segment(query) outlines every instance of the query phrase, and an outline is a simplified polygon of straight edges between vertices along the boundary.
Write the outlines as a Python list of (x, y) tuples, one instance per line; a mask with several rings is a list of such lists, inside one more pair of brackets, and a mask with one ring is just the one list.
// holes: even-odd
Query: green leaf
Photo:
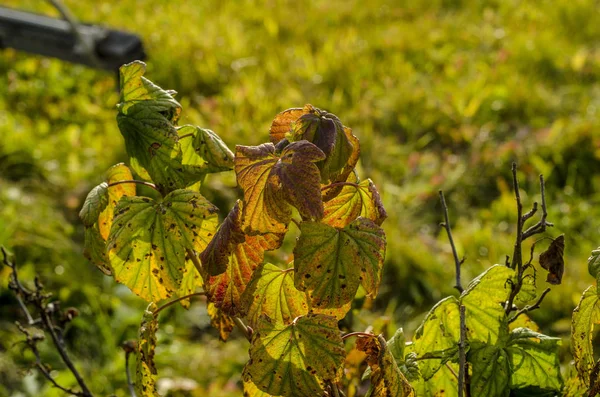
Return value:
[(471, 386), (471, 395), (476, 396), (492, 396), (496, 397), (509, 396), (510, 392), (509, 386), (511, 370), (507, 353), (500, 347), (479, 342), (472, 342), (467, 358), (472, 367)]
[(579, 303), (573, 312), (572, 323), (572, 340), (571, 338), (572, 351), (576, 368), (580, 377), (586, 384), (590, 385), (590, 373), (594, 365), (594, 354), (592, 341), (594, 337), (596, 325), (600, 323), (600, 299), (598, 295), (596, 286), (591, 286), (585, 290)]
[(154, 361), (155, 350), (157, 341), (156, 337), (156, 333), (158, 329), (158, 322), (153, 313), (157, 310), (157, 306), (152, 301), (144, 313), (142, 322), (139, 329), (138, 337), (136, 363), (136, 373), (135, 390), (137, 395), (141, 397), (154, 397), (159, 396), (156, 389), (156, 378), (157, 372)]
[(241, 146), (236, 146), (235, 169), (238, 183), (244, 191), (244, 206), (242, 228), (246, 233), (285, 233), (291, 218), (291, 210), (290, 205), (295, 207), (304, 218), (317, 220), (323, 217), (323, 205), (321, 197), (319, 171), (314, 163), (324, 158), (323, 152), (314, 145), (306, 141), (300, 141), (288, 145), (279, 156), (275, 153), (275, 147), (271, 143), (253, 147)]
[(246, 381), (245, 379), (243, 382), (243, 397), (273, 397), (273, 396), (267, 393), (266, 393), (259, 389), (257, 387), (251, 380)]
[(560, 344), (560, 338), (550, 337), (533, 331), (526, 328), (517, 328), (511, 332), (510, 337), (507, 343), (506, 351), (509, 359), (511, 371), (511, 388), (516, 389), (521, 389), (529, 386), (533, 386), (542, 389), (551, 389), (557, 391), (562, 388), (562, 379), (560, 371), (560, 364), (558, 356), (558, 348)]
[(348, 184), (344, 185), (341, 191), (332, 199), (324, 203), (324, 215), (322, 222), (335, 227), (345, 227), (359, 216), (369, 219), (381, 226), (387, 215), (378, 192), (373, 183), (370, 179), (366, 179), (359, 184)]
[(175, 125), (182, 107), (172, 96), (174, 92), (164, 90), (142, 77), (145, 71), (145, 64), (137, 61), (121, 67), (121, 100), (117, 107), (119, 111), (117, 118), (119, 128), (124, 138), (126, 148), (132, 168), (143, 178), (152, 180), (163, 193), (186, 187), (191, 182), (188, 174), (182, 165), (182, 151), (178, 141), (178, 135)]
[(217, 208), (206, 200), (202, 195), (185, 190), (176, 190), (165, 197), (161, 203), (145, 197), (123, 197), (119, 202), (115, 211), (115, 217), (107, 243), (109, 260), (116, 280), (126, 285), (136, 294), (149, 301), (156, 301), (166, 298), (179, 289), (185, 267), (186, 248), (201, 251), (205, 248), (213, 235), (217, 225)]
[(108, 185), (106, 182), (102, 182), (91, 190), (88, 194), (85, 200), (82, 208), (79, 214), (79, 216), (85, 226), (89, 227), (96, 223), (100, 214), (104, 209), (108, 203)]
[(514, 282), (515, 271), (503, 265), (494, 265), (471, 282), (460, 298), (460, 304), (464, 305), (465, 309), (467, 330), (467, 339), (471, 341), (479, 341), (491, 344), (495, 344), (499, 337), (503, 335), (507, 332), (507, 321), (503, 305), (508, 298), (511, 290), (511, 282)]
[[(459, 340), (460, 320), (458, 301), (455, 297), (451, 296), (442, 300), (431, 309), (414, 335), (412, 350), (420, 357), (431, 352), (442, 351), (457, 346)], [(425, 380), (431, 379), (443, 364), (444, 360), (440, 359), (427, 359), (419, 362), (419, 366), (421, 374)]]
[(84, 256), (100, 269), (105, 274), (109, 276), (112, 275), (112, 272), (108, 258), (106, 254), (106, 242), (100, 233), (97, 223), (90, 227), (85, 227), (85, 233), (84, 248), (83, 252)]
[(523, 282), (521, 288), (519, 292), (515, 298), (515, 304), (524, 304), (529, 302), (536, 298), (537, 294), (536, 281), (534, 275), (528, 275), (523, 278)]
[[(255, 270), (263, 261), (265, 251), (275, 249), (281, 245), (284, 236), (270, 233), (252, 236), (246, 235), (240, 231), (241, 202), (238, 201), (227, 217), (210, 243), (200, 256), (203, 266), (205, 287), (209, 300), (215, 303), (215, 305), (229, 315), (238, 315), (242, 308), (241, 297)], [(211, 276), (210, 271), (218, 275)]]
[(600, 277), (600, 247), (597, 249), (592, 251), (590, 256), (588, 259), (588, 271), (590, 275), (597, 279)]
[(283, 270), (272, 264), (266, 263), (258, 268), (254, 273), (252, 279), (248, 285), (241, 298), (242, 306), (242, 315), (246, 317), (250, 326), (255, 328), (258, 323), (260, 317), (264, 314), (278, 323), (289, 324), (297, 317), (308, 313), (308, 305), (306, 294), (297, 290), (294, 285), (294, 275), (293, 268), (285, 270)]
[(442, 366), (430, 379), (426, 381), (422, 379), (419, 380), (414, 383), (415, 391), (417, 396), (433, 396), (454, 397), (458, 397), (458, 384), (456, 375), (459, 371), (459, 366), (450, 362)]
[(322, 223), (314, 222), (302, 222), (300, 226), (301, 234), (294, 249), (295, 265), (295, 286), (302, 291), (309, 291), (312, 305), (319, 308), (339, 307), (352, 301), (360, 284), (364, 287), (368, 296), (375, 297), (378, 291), (385, 252), (386, 244), (384, 230), (370, 220), (363, 218), (359, 218), (341, 230)]
[(376, 337), (361, 337), (357, 339), (356, 345), (358, 350), (364, 352), (368, 355), (366, 359), (371, 371), (371, 386), (369, 396), (376, 397), (393, 397), (414, 396), (414, 391), (410, 384), (400, 370), (383, 337)]
[(272, 321), (266, 316), (262, 317), (253, 335), (249, 352), (250, 360), (245, 366), (243, 375), (245, 383), (251, 381), (261, 390), (267, 393), (278, 396), (311, 397), (323, 395), (326, 383), (338, 381), (342, 377), (345, 351), (335, 318), (317, 314), (311, 314), (297, 318), (291, 325), (286, 325)]
[(205, 160), (207, 169), (211, 173), (225, 171), (233, 169), (234, 165), (234, 155), (217, 134), (208, 129), (198, 128), (193, 141), (193, 145), (198, 156)]

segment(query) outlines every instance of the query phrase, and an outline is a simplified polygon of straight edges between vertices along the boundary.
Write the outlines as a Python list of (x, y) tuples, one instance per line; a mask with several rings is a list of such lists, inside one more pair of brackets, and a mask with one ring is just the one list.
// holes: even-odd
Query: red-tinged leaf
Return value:
[(371, 220), (380, 226), (387, 217), (387, 215), (378, 191), (373, 183), (369, 178), (358, 184), (345, 183), (336, 197), (324, 203), (324, 215), (322, 222), (332, 226), (342, 228), (349, 224), (359, 216), (366, 218)]
[(211, 320), (211, 326), (216, 329), (219, 333), (219, 339), (224, 342), (227, 340), (235, 325), (233, 319), (218, 308), (217, 308), (215, 304), (209, 301), (207, 307), (207, 312)]
[(145, 197), (122, 197), (115, 210), (115, 217), (107, 243), (109, 251), (108, 255), (115, 279), (129, 287), (132, 291), (148, 301), (156, 301), (166, 298), (179, 289), (185, 267), (186, 249), (203, 250), (209, 242), (215, 231), (217, 223), (217, 208), (210, 203), (200, 194), (184, 190), (176, 190), (165, 197), (162, 202), (157, 202)]
[(323, 215), (323, 205), (321, 200), (319, 171), (314, 163), (324, 159), (322, 151), (312, 144), (306, 141), (300, 141), (288, 145), (279, 156), (275, 153), (275, 147), (270, 143), (254, 147), (236, 146), (235, 168), (238, 183), (244, 191), (244, 202), (242, 230), (248, 233), (257, 234), (270, 232), (275, 233), (284, 233), (291, 218), (291, 210), (290, 205), (295, 206), (303, 217), (309, 219), (320, 219)]
[(273, 168), (271, 177), (269, 182), (269, 186), (281, 186), (283, 197), (288, 203), (295, 207), (298, 211), (305, 219), (318, 220), (323, 217), (323, 204), (321, 198), (320, 182), (318, 169), (314, 163), (323, 159), (324, 155), (322, 151), (314, 145), (307, 141), (299, 141), (289, 145), (282, 151), (280, 159)]
[(242, 315), (246, 317), (250, 326), (255, 328), (258, 323), (260, 317), (264, 314), (278, 323), (289, 324), (297, 317), (308, 313), (308, 304), (306, 294), (297, 290), (294, 285), (294, 275), (293, 268), (285, 270), (283, 270), (272, 264), (266, 263), (258, 268), (255, 272), (250, 283), (242, 296)]
[(270, 141), (274, 144), (276, 144), (285, 138), (287, 133), (291, 133), (292, 129), (292, 125), (304, 112), (304, 108), (292, 108), (284, 111), (278, 114), (273, 121), (269, 133), (270, 137)]
[(369, 296), (376, 297), (380, 282), (386, 244), (384, 231), (372, 221), (364, 218), (359, 218), (342, 229), (335, 228), (325, 224), (314, 222), (301, 222), (300, 227), (301, 233), (294, 251), (296, 273), (295, 278), (295, 284), (298, 289), (304, 291), (310, 291), (312, 304), (315, 308), (338, 308), (352, 301), (360, 284), (363, 286)]
[(217, 232), (204, 251), (201, 253), (200, 258), (204, 269), (209, 276), (216, 276), (226, 271), (229, 263), (229, 257), (235, 246), (236, 245), (245, 242), (245, 236), (241, 229), (240, 221), (241, 209), (241, 202), (238, 200), (233, 208), (220, 226)]
[(239, 315), (241, 310), (241, 297), (251, 279), (254, 272), (258, 265), (262, 263), (264, 256), (264, 251), (281, 242), (274, 235), (268, 234), (269, 235), (246, 236), (244, 242), (239, 244), (235, 244), (227, 259), (229, 263), (225, 272), (219, 275), (210, 277), (205, 274), (205, 287), (209, 300), (222, 310), (227, 314), (232, 316)]
[(245, 382), (253, 382), (260, 390), (275, 396), (313, 397), (324, 395), (324, 389), (328, 383), (336, 382), (342, 377), (345, 351), (335, 318), (316, 314), (310, 314), (298, 318), (288, 325), (276, 323), (263, 315), (253, 335), (250, 350), (250, 360), (245, 366), (243, 376)]
[(281, 192), (276, 186), (268, 187), (270, 172), (279, 159), (275, 152), (275, 147), (271, 144), (264, 144), (254, 147), (236, 146), (235, 169), (238, 183), (244, 191), (244, 198), (245, 206), (243, 216), (243, 229), (248, 232), (263, 233), (267, 232), (278, 233), (286, 233), (287, 225), (291, 219), (291, 211), (288, 204), (284, 202)]
[(367, 353), (367, 362), (371, 369), (371, 397), (394, 397), (415, 396), (414, 391), (410, 384), (399, 368), (393, 356), (387, 347), (387, 343), (383, 337), (374, 337), (361, 337), (357, 339), (356, 345), (358, 350)]
[[(338, 132), (335, 149), (331, 155), (327, 158), (326, 162), (321, 168), (321, 175), (327, 177), (322, 180), (328, 180), (333, 183), (346, 181), (348, 177), (356, 167), (360, 156), (360, 148), (359, 139), (353, 135), (351, 129), (343, 126), (343, 130)], [(323, 199), (326, 201), (336, 196), (341, 187), (330, 189), (323, 194)]]

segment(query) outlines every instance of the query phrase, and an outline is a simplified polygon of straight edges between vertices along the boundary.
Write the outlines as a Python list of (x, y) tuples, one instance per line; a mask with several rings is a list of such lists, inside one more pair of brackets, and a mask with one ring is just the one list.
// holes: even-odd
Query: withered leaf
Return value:
[(564, 258), (563, 258), (565, 242), (564, 235), (560, 235), (552, 242), (546, 251), (540, 254), (539, 261), (540, 265), (549, 272), (546, 282), (556, 285), (561, 283), (564, 272)]

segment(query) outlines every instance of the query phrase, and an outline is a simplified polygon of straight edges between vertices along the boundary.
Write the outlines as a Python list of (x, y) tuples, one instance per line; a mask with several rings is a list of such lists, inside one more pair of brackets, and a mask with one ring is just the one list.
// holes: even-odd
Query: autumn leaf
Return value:
[(274, 322), (265, 316), (262, 317), (253, 335), (249, 352), (250, 360), (244, 368), (243, 377), (245, 382), (252, 382), (261, 390), (275, 396), (313, 397), (323, 395), (326, 384), (338, 381), (342, 376), (345, 351), (335, 318), (317, 314), (310, 314), (297, 318), (289, 325)]
[(235, 169), (238, 183), (244, 191), (244, 207), (242, 225), (242, 231), (255, 234), (271, 232), (276, 233), (284, 233), (291, 218), (291, 206), (295, 207), (304, 218), (317, 220), (323, 217), (323, 206), (321, 196), (319, 171), (314, 163), (324, 159), (324, 154), (317, 147), (305, 140), (288, 145), (279, 155), (275, 153), (275, 147), (271, 143), (253, 147), (241, 146), (236, 146)]
[[(134, 179), (133, 178), (131, 171), (125, 164), (120, 163), (111, 167), (106, 173), (105, 179), (109, 186), (108, 188), (108, 203), (104, 210), (100, 214), (98, 220), (101, 234), (105, 241), (108, 239), (114, 216), (114, 210), (119, 200), (124, 196), (136, 196), (136, 187), (135, 183), (124, 183), (116, 184), (115, 183)], [(112, 184), (116, 185), (110, 186)]]
[(309, 291), (312, 305), (318, 308), (340, 307), (353, 300), (359, 285), (363, 286), (369, 296), (375, 297), (378, 291), (386, 246), (385, 235), (381, 228), (369, 219), (358, 218), (346, 227), (339, 229), (319, 222), (302, 222), (300, 226), (301, 234), (294, 249), (295, 265), (295, 286), (302, 291)]
[(98, 217), (108, 203), (108, 185), (106, 182), (102, 182), (91, 190), (88, 194), (85, 200), (82, 208), (79, 214), (79, 216), (85, 226), (89, 227), (98, 221)]
[(109, 249), (108, 256), (117, 281), (125, 284), (136, 294), (149, 301), (157, 301), (168, 297), (180, 287), (185, 266), (186, 249), (201, 251), (205, 248), (213, 235), (217, 225), (217, 209), (200, 194), (185, 190), (176, 190), (165, 197), (161, 203), (145, 197), (123, 197), (119, 202), (115, 211), (115, 217), (107, 243)]
[(233, 319), (218, 308), (217, 308), (215, 304), (209, 301), (207, 307), (207, 312), (211, 320), (211, 326), (216, 329), (219, 333), (219, 339), (224, 342), (228, 340), (229, 336), (233, 329), (235, 325)]
[[(358, 184), (345, 182), (339, 193), (332, 199), (324, 203), (324, 215), (322, 222), (335, 227), (339, 227), (343, 228), (360, 216), (371, 220), (380, 226), (387, 217), (380, 195), (372, 181), (367, 179)], [(331, 189), (327, 187), (325, 191)]]
[(258, 323), (260, 317), (264, 314), (276, 322), (284, 324), (289, 324), (297, 317), (308, 313), (308, 306), (306, 294), (297, 290), (294, 285), (294, 275), (293, 268), (283, 270), (272, 264), (268, 263), (262, 265), (255, 271), (251, 280), (242, 296), (242, 315), (246, 317), (250, 326), (255, 327)]
[(374, 397), (394, 397), (415, 396), (414, 391), (410, 384), (400, 370), (393, 356), (387, 346), (385, 339), (381, 336), (377, 337), (361, 337), (357, 339), (356, 345), (358, 350), (367, 353), (367, 362), (371, 370), (371, 387), (369, 396)]
[(157, 341), (156, 337), (156, 333), (158, 329), (158, 321), (154, 314), (158, 307), (153, 303), (150, 304), (144, 313), (142, 322), (139, 329), (136, 360), (136, 377), (135, 388), (137, 395), (145, 397), (159, 397), (156, 388), (156, 378), (157, 372), (154, 361), (155, 350)]
[(571, 343), (575, 366), (581, 379), (588, 385), (590, 384), (590, 373), (595, 364), (594, 357), (593, 341), (600, 321), (600, 299), (598, 295), (596, 286), (591, 286), (584, 291), (578, 305), (573, 312), (572, 323), (572, 336)]

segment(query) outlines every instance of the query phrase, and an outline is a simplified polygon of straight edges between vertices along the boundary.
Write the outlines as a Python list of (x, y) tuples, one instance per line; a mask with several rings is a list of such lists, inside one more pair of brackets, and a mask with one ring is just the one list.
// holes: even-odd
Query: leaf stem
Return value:
[(355, 183), (349, 182), (336, 182), (322, 187), (321, 190), (322, 191), (330, 189), (335, 187), (342, 186), (351, 186), (357, 188), (359, 187), (359, 185)]
[(108, 187), (112, 187), (121, 184), (131, 184), (131, 183), (143, 185), (153, 188), (155, 190), (159, 191), (156, 185), (152, 183), (144, 181), (132, 180), (123, 180), (121, 181), (116, 181), (109, 184), (108, 183)]
[(525, 307), (516, 312), (515, 316), (508, 321), (508, 323), (512, 323), (514, 321), (522, 314), (524, 314), (539, 308), (542, 302), (545, 297), (551, 290), (548, 286), (542, 293), (536, 302), (532, 305), (525, 306)]
[(186, 254), (187, 252), (188, 256), (194, 265), (199, 274), (203, 275), (203, 270), (202, 265), (196, 254), (197, 253), (193, 250), (188, 248), (187, 250), (186, 248)]
[(242, 319), (236, 316), (232, 317), (232, 318), (237, 327), (239, 328), (246, 337), (248, 341), (252, 341), (252, 333), (253, 333), (252, 329), (245, 324), (243, 323)]
[(192, 293), (187, 295), (176, 298), (172, 300), (157, 308), (153, 313), (155, 318), (156, 318), (161, 311), (178, 302), (195, 296), (206, 296), (206, 292), (195, 292), (197, 293)]
[(461, 265), (464, 263), (465, 259), (459, 260), (455, 245), (452, 234), (448, 213), (448, 209), (442, 189), (439, 193), (440, 198), (444, 214), (445, 221), (439, 225), (444, 227), (447, 233), (448, 237), (451, 247), (454, 259), (455, 265), (455, 284), (454, 288), (458, 290), (459, 294), (463, 292), (463, 288), (461, 284)]
[(194, 133), (187, 133), (189, 134), (185, 134), (178, 137), (178, 140), (182, 140), (181, 139), (194, 136)]
[(361, 337), (367, 337), (376, 338), (376, 335), (372, 334), (373, 333), (361, 332), (353, 332), (344, 335), (341, 337), (343, 341), (344, 340), (348, 338), (356, 336)]

